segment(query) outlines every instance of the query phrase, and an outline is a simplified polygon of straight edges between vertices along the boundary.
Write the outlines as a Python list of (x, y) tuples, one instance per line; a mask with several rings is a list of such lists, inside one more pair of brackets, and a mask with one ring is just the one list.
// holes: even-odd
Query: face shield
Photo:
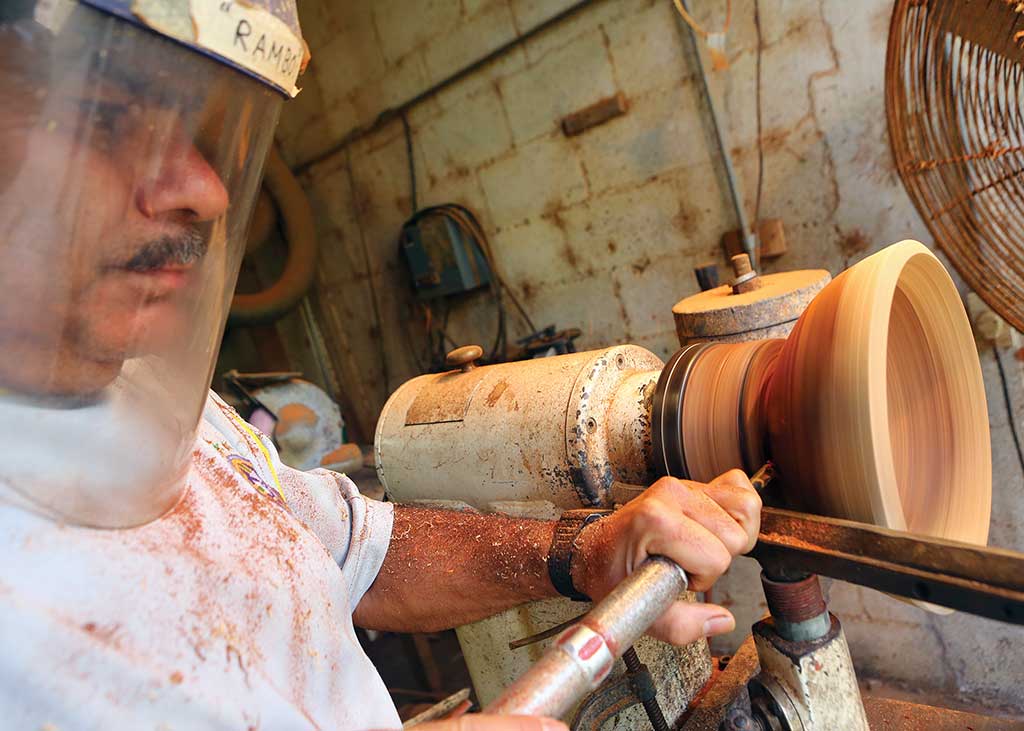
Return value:
[(0, 498), (62, 521), (95, 527), (124, 527), (148, 522), (172, 508), (182, 494), (199, 421), (243, 252), (245, 235), (283, 96), (261, 81), (183, 44), (100, 11), (76, 4), (67, 6), (59, 24), (41, 22), (39, 6), (24, 17), (0, 21), (0, 81), (8, 99), (0, 109), (0, 437), (5, 456), (0, 462)]

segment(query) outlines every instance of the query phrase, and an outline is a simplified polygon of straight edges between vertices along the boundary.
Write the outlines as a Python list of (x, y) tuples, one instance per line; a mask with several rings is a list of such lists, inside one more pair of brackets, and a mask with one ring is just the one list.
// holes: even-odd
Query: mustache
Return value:
[(207, 252), (209, 243), (197, 228), (189, 227), (179, 234), (163, 236), (146, 243), (129, 259), (119, 265), (118, 268), (136, 272), (144, 273), (176, 266), (182, 267), (194, 264), (201, 260)]

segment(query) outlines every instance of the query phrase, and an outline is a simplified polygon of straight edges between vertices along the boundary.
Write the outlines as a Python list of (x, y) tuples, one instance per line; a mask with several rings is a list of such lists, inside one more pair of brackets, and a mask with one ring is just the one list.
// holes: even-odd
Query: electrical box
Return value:
[(404, 225), (401, 234), (401, 247), (412, 276), (415, 291), (420, 299), (431, 299), (471, 291), (488, 284), (491, 280), (491, 272), (478, 242), (467, 232), (448, 217), (441, 215), (422, 215), (414, 218)]

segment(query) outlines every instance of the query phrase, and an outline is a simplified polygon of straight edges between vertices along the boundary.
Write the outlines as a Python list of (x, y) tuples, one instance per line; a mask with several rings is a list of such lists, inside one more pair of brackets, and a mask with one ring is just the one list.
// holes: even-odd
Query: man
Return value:
[[(23, 1), (0, 9), (0, 79), (12, 102), (0, 109), (0, 431), (6, 451), (0, 467), (0, 706), (5, 729), (393, 729), (401, 726), (385, 688), (355, 639), (353, 627), (422, 632), (463, 624), (529, 600), (556, 596), (546, 561), (555, 523), (394, 506), (363, 499), (345, 477), (323, 470), (303, 474), (280, 463), (272, 444), (206, 390), (241, 256), (245, 230), (281, 98), (293, 90), (302, 48), (293, 5), (276, 0), (239, 4), (157, 0)], [(707, 485), (662, 479), (637, 500), (579, 533), (568, 577), (575, 589), (599, 600), (649, 554), (667, 555), (688, 570), (692, 589), (705, 590), (755, 540), (761, 504), (744, 476), (734, 471)], [(650, 631), (667, 642), (684, 643), (733, 629), (734, 619), (722, 606), (678, 603)], [(434, 728), (524, 729), (563, 728), (551, 720), (469, 717)]]

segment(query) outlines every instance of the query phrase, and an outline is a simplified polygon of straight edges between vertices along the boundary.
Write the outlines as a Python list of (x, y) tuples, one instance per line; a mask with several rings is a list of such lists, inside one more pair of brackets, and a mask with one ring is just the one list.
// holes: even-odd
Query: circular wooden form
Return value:
[(781, 335), (785, 335), (787, 326), (795, 321), (814, 298), (830, 281), (830, 274), (824, 270), (801, 270), (762, 275), (758, 277), (759, 287), (736, 295), (728, 284), (687, 297), (672, 307), (678, 338), (682, 344), (711, 339), (718, 341), (752, 340), (775, 336), (775, 332), (761, 332), (782, 330)]
[(788, 339), (708, 345), (691, 364), (680, 407), (680, 430), (688, 477), (705, 481), (735, 466), (753, 471), (768, 457), (777, 465), (787, 505), (811, 512), (977, 544), (987, 543), (991, 504), (991, 460), (985, 392), (971, 328), (954, 283), (936, 257), (919, 242), (905, 241), (886, 248), (841, 274), (812, 301)]

